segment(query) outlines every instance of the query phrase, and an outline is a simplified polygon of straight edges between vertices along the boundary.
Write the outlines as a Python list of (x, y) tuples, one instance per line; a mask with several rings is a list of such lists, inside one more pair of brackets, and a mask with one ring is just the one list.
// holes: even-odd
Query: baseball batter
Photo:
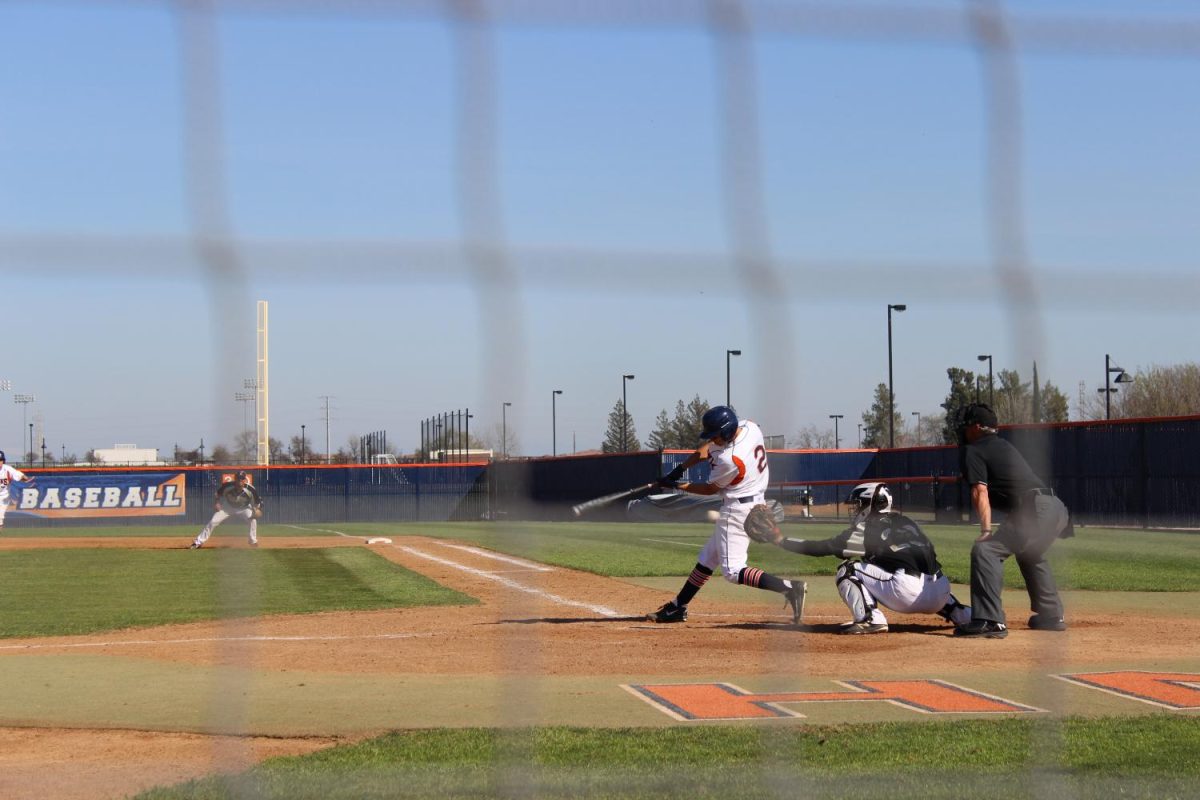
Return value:
[(885, 483), (874, 482), (859, 485), (853, 489), (847, 502), (858, 510), (852, 525), (837, 536), (820, 541), (785, 538), (777, 543), (790, 551), (811, 556), (837, 555), (845, 559), (836, 572), (837, 590), (854, 617), (838, 630), (845, 634), (871, 634), (888, 632), (888, 621), (879, 606), (903, 613), (935, 613), (957, 626), (971, 621), (971, 609), (961, 604), (952, 593), (949, 580), (943, 575), (932, 543), (914, 520), (892, 510), (892, 497)]
[(254, 487), (249, 484), (249, 475), (244, 471), (239, 471), (233, 480), (221, 484), (216, 493), (214, 514), (192, 543), (189, 549), (197, 549), (203, 546), (215, 528), (231, 517), (248, 521), (250, 546), (257, 547), (257, 517), (261, 514), (262, 500)]
[[(747, 556), (750, 540), (744, 529), (745, 518), (753, 506), (764, 502), (769, 476), (766, 448), (762, 432), (758, 425), (748, 420), (739, 421), (733, 409), (727, 406), (715, 406), (703, 414), (701, 438), (705, 442), (681, 464), (658, 481), (660, 485), (699, 495), (721, 494), (723, 501), (713, 534), (700, 552), (697, 564), (676, 597), (648, 616), (649, 620), (660, 623), (684, 622), (687, 618), (687, 605), (717, 569), (731, 582), (782, 594), (792, 613), (793, 623), (798, 623), (802, 615), (806, 587), (803, 582), (785, 580), (747, 565)], [(711, 467), (708, 483), (679, 482), (687, 468), (706, 459)]]
[(11, 501), (10, 496), (10, 485), (15, 482), (22, 482), (33, 486), (34, 480), (15, 468), (7, 465), (4, 452), (0, 450), (0, 531), (4, 526), (4, 520)]

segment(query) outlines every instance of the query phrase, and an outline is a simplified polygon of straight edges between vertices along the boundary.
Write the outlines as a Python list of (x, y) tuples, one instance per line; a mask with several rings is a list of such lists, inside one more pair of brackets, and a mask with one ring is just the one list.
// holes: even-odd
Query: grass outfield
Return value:
[(732, 726), (659, 729), (617, 729), (543, 728), (515, 730), (469, 729), (401, 732), (304, 756), (272, 759), (240, 775), (202, 779), (139, 794), (138, 800), (212, 800), (237, 797), (296, 798), (492, 797), (689, 798), (700, 796), (761, 797), (906, 797), (955, 800), (1060, 796), (1094, 797), (1193, 798), (1200, 773), (1200, 723), (1193, 718), (1162, 714), (1148, 717), (1090, 720), (1034, 721), (1019, 719), (957, 721), (934, 725), (903, 723), (786, 728)]
[[(464, 540), (498, 551), (556, 565), (616, 577), (686, 576), (693, 568), (697, 554), (713, 530), (710, 524), (548, 523), (487, 523), (437, 523), (337, 526), (346, 533), (396, 535), (415, 534)], [(1200, 574), (1200, 538), (1196, 534), (1159, 531), (1078, 528), (1076, 537), (1058, 542), (1050, 553), (1060, 588), (1114, 591), (1195, 591), (1195, 575)], [(956, 583), (969, 583), (969, 553), (977, 531), (973, 526), (923, 526), (935, 545), (945, 573)], [(749, 562), (766, 571), (783, 575), (833, 575), (840, 559), (800, 556), (769, 545), (752, 545)], [(843, 526), (826, 523), (784, 525), (784, 534), (792, 538), (825, 539), (838, 533)], [(1024, 588), (1016, 564), (1010, 563), (1005, 575), (1007, 588)]]
[(243, 616), (436, 605), (474, 604), (477, 600), (444, 587), (383, 558), (365, 548), (266, 549), (235, 549), (167, 550), (87, 549), (0, 551), (0, 568), (4, 589), (0, 594), (0, 638), (69, 635), (124, 628)]

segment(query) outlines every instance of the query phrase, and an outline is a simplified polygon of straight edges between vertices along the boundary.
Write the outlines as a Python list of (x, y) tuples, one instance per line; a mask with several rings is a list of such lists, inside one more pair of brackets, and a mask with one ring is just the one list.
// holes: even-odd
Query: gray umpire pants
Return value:
[(1046, 554), (1052, 544), (1069, 525), (1069, 513), (1060, 499), (1050, 495), (1032, 495), (1023, 502), (1022, 507), (1008, 516), (995, 535), (989, 540), (974, 543), (971, 553), (971, 602), (973, 619), (1006, 623), (1001, 600), (1005, 559), (1014, 555), (1025, 582), (1033, 613), (1052, 619), (1063, 618), (1063, 607)]

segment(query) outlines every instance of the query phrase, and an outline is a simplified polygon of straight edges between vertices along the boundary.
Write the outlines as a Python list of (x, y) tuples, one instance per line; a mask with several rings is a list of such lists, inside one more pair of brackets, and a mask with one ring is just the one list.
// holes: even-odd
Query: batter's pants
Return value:
[(1033, 613), (1049, 619), (1062, 619), (1063, 607), (1046, 554), (1053, 543), (1068, 526), (1070, 514), (1060, 499), (1050, 495), (1032, 495), (1023, 502), (1020, 509), (1008, 516), (992, 539), (974, 543), (971, 554), (971, 605), (974, 619), (1005, 623), (1006, 619), (1001, 599), (1005, 558), (1014, 556), (1025, 582)]

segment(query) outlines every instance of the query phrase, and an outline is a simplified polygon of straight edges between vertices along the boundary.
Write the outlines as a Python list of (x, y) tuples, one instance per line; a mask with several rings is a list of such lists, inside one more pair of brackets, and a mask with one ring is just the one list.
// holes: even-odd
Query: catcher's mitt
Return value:
[(754, 541), (764, 543), (777, 544), (783, 539), (783, 535), (778, 526), (771, 510), (766, 504), (756, 504), (750, 511), (744, 523), (744, 529), (747, 535)]

